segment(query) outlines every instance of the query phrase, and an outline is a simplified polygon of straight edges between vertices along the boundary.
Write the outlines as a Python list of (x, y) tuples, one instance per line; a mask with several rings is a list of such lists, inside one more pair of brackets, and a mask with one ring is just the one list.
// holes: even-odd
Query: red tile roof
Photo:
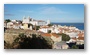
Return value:
[(49, 26), (43, 26), (40, 28), (49, 28)]
[(76, 38), (71, 38), (74, 40), (76, 40)]
[(49, 33), (44, 33), (40, 35), (47, 37), (51, 37), (51, 34)]
[(78, 36), (80, 37), (84, 37), (84, 33), (79, 33)]
[(60, 36), (55, 33), (44, 33), (40, 35), (43, 35), (41, 36), (49, 37), (53, 36), (57, 38)]
[(57, 38), (60, 36), (55, 33), (50, 34)]
[(78, 37), (78, 40), (84, 40), (84, 37)]

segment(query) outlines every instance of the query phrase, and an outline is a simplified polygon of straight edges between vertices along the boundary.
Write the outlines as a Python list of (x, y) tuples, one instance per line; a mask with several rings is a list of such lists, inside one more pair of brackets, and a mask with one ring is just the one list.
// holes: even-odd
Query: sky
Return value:
[(84, 4), (4, 4), (4, 19), (18, 20), (22, 20), (24, 16), (27, 18), (29, 16), (34, 19), (37, 20), (44, 20), (45, 21), (50, 20), (52, 22), (69, 23), (84, 23)]

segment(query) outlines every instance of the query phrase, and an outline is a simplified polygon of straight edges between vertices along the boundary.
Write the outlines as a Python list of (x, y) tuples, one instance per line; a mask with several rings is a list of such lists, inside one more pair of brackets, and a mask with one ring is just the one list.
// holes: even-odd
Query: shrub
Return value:
[(63, 33), (62, 34), (58, 34), (58, 35), (62, 35), (62, 41), (69, 41), (70, 40), (70, 36)]
[(48, 43), (48, 41), (46, 39), (39, 35), (38, 37), (36, 34), (32, 34), (32, 38), (30, 37), (28, 37), (24, 34), (20, 34), (19, 37), (16, 38), (13, 43), (13, 48), (16, 49), (52, 49), (52, 44)]
[(80, 48), (76, 45), (74, 45), (70, 48), (73, 49), (78, 49)]

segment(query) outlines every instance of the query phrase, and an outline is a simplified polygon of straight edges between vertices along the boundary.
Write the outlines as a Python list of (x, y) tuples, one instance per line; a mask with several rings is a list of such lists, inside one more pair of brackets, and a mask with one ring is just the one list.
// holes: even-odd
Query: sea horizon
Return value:
[(51, 24), (55, 24), (63, 26), (67, 25), (65, 26), (74, 26), (79, 29), (82, 30), (84, 30), (84, 23), (63, 23), (59, 22), (61, 23), (57, 22), (51, 22)]

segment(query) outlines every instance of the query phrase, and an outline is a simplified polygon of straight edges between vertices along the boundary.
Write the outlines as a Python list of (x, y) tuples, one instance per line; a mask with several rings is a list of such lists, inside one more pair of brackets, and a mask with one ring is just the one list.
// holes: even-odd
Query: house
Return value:
[(23, 29), (28, 29), (28, 23), (23, 23)]
[(78, 37), (78, 33), (76, 32), (66, 32), (68, 33), (64, 33), (70, 36), (70, 38), (77, 38)]
[(75, 38), (72, 38), (68, 41), (65, 43), (73, 43), (77, 42), (77, 38), (73, 37)]
[(60, 31), (58, 27), (52, 27), (51, 32), (54, 33), (60, 33)]
[(78, 37), (77, 40), (76, 44), (79, 45), (85, 44), (84, 43), (84, 37)]
[(27, 23), (23, 23), (23, 29), (28, 29), (32, 30), (32, 24)]
[(51, 33), (51, 38), (54, 42), (58, 42), (62, 41), (62, 36), (58, 35), (55, 33)]
[(76, 37), (72, 38), (68, 41), (66, 42), (69, 43), (77, 43), (75, 44), (80, 45), (84, 44), (84, 37), (79, 37), (75, 38)]
[(46, 37), (50, 37), (54, 42), (58, 42), (62, 41), (62, 36), (58, 35), (55, 33), (42, 33), (41, 36)]
[(51, 30), (51, 33), (60, 33), (60, 31), (58, 27), (56, 27), (50, 26), (52, 27), (46, 26), (40, 26), (42, 27), (38, 30), (45, 33), (48, 33), (49, 30)]
[(77, 45), (81, 45), (84, 44), (84, 32), (80, 32), (78, 35), (77, 42), (76, 43)]
[(22, 25), (20, 22), (13, 22), (13, 28), (16, 29), (20, 29)]
[(7, 24), (7, 28), (13, 28), (13, 22), (8, 22)]
[(12, 21), (7, 23), (7, 28), (9, 28), (20, 29), (22, 25), (23, 24), (19, 21), (13, 20)]
[(81, 32), (77, 35), (80, 37), (84, 37), (84, 33), (82, 32)]
[(45, 33), (49, 33), (47, 32), (52, 29), (51, 27), (47, 26), (41, 26), (39, 30), (37, 30)]

